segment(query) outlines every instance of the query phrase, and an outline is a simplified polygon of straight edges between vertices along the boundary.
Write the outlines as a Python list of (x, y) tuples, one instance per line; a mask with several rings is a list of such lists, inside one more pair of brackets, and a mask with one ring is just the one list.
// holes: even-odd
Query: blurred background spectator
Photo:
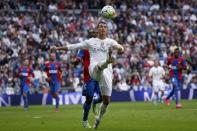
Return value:
[[(0, 93), (19, 94), (19, 84), (15, 74), (21, 62), (25, 56), (29, 58), (35, 71), (35, 79), (32, 85), (32, 93), (36, 92), (41, 93), (43, 88), (47, 85), (45, 80), (46, 76), (43, 70), (45, 62), (49, 60), (49, 50), (50, 46), (55, 45), (60, 46), (79, 42), (86, 39), (88, 29), (95, 28), (99, 18), (99, 12), (102, 7), (107, 4), (114, 6), (118, 13), (117, 17), (107, 23), (109, 30), (109, 36), (117, 41), (125, 47), (125, 54), (118, 54), (115, 50), (113, 54), (116, 60), (113, 64), (114, 68), (114, 89), (121, 91), (132, 89), (137, 90), (148, 87), (150, 83), (147, 74), (155, 59), (159, 59), (162, 66), (166, 59), (173, 51), (177, 46), (182, 51), (182, 55), (187, 59), (189, 72), (185, 73), (189, 75), (197, 70), (197, 0), (107, 0), (44, 0), (0, 0), (0, 58)], [(76, 65), (70, 64), (75, 57), (76, 52), (72, 51), (66, 52), (56, 52), (57, 59), (63, 63), (62, 69), (63, 71), (63, 79), (62, 83), (63, 91), (81, 91), (81, 86), (83, 82), (82, 68), (82, 64)], [(191, 78), (186, 86), (191, 83), (195, 83), (195, 79)], [(195, 72), (193, 77), (197, 77)]]

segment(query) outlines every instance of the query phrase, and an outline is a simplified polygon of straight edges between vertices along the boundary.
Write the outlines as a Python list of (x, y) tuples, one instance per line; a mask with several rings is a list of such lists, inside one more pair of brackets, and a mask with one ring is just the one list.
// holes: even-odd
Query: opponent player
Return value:
[(91, 77), (99, 82), (100, 89), (102, 96), (102, 101), (99, 112), (98, 116), (96, 118), (93, 128), (96, 130), (102, 118), (105, 113), (107, 108), (110, 101), (110, 97), (112, 92), (112, 80), (113, 76), (112, 71), (113, 73), (112, 66), (113, 59), (111, 56), (111, 51), (112, 49), (116, 49), (120, 52), (124, 52), (124, 48), (114, 40), (109, 38), (107, 38), (107, 31), (108, 31), (106, 22), (102, 21), (100, 21), (97, 26), (98, 33), (98, 37), (89, 39), (80, 43), (76, 44), (69, 45), (65, 47), (53, 47), (50, 49), (55, 50), (65, 50), (84, 49), (88, 49), (90, 54), (90, 61), (89, 72)]
[(170, 70), (169, 70), (171, 81), (173, 88), (169, 95), (167, 96), (165, 100), (165, 103), (168, 107), (170, 104), (170, 100), (169, 100), (173, 95), (175, 92), (176, 102), (176, 108), (179, 109), (177, 108), (182, 108), (182, 106), (180, 102), (181, 97), (181, 93), (180, 91), (182, 87), (183, 81), (182, 71), (186, 69), (186, 62), (184, 58), (180, 56), (180, 52), (178, 48), (176, 48), (174, 52), (173, 56), (169, 57), (167, 61), (167, 65), (169, 66)]
[(31, 77), (32, 78), (35, 76), (33, 72), (33, 70), (29, 64), (29, 60), (27, 59), (25, 59), (22, 64), (22, 65), (19, 69), (17, 73), (17, 78), (18, 76), (20, 80), (21, 94), (23, 98), (24, 102), (24, 111), (28, 111), (28, 98), (27, 96), (29, 92), (29, 85), (31, 81)]
[[(163, 68), (164, 67), (161, 67), (158, 60), (155, 60), (154, 62), (154, 66), (150, 69), (149, 74), (150, 77), (152, 77), (152, 83), (154, 96), (153, 94), (153, 100), (156, 105), (157, 101), (161, 100), (162, 96), (163, 98), (164, 92), (164, 84), (162, 80), (163, 76), (164, 78), (165, 72)], [(159, 91), (161, 91), (161, 98), (159, 98)]]
[(61, 65), (60, 63), (56, 61), (56, 55), (55, 53), (51, 53), (50, 56), (50, 61), (45, 64), (45, 70), (48, 78), (47, 79), (48, 83), (49, 81), (50, 91), (51, 93), (53, 98), (55, 98), (56, 104), (55, 108), (55, 112), (58, 112), (59, 108), (59, 96), (58, 96), (60, 91), (61, 83)]
[[(96, 104), (101, 102), (101, 95), (98, 82), (91, 78), (89, 74), (88, 68), (90, 64), (90, 55), (88, 50), (86, 49), (82, 49), (78, 51), (77, 57), (78, 59), (83, 60), (84, 70), (84, 81), (85, 83), (82, 94), (86, 97), (86, 100), (83, 106), (83, 119), (82, 123), (85, 128), (91, 128), (91, 127), (88, 121), (89, 109), (90, 111), (92, 100), (93, 100), (93, 109), (94, 114), (96, 114)], [(89, 38), (96, 38), (97, 36), (97, 32), (94, 30), (90, 30), (88, 36), (89, 34)], [(94, 100), (93, 99), (94, 95), (94, 93), (97, 93), (98, 95), (99, 96), (95, 99)]]

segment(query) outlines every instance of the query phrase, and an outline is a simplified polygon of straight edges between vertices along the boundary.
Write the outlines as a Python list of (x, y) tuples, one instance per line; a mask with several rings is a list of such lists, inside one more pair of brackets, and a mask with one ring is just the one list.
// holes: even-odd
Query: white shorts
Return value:
[(155, 92), (164, 91), (164, 85), (163, 81), (153, 81), (153, 91)]
[(112, 68), (110, 66), (102, 71), (99, 71), (97, 68), (98, 63), (93, 63), (95, 64), (91, 64), (89, 67), (89, 73), (91, 77), (92, 78), (98, 81), (100, 89), (102, 95), (111, 96), (112, 92), (112, 86), (113, 72)]

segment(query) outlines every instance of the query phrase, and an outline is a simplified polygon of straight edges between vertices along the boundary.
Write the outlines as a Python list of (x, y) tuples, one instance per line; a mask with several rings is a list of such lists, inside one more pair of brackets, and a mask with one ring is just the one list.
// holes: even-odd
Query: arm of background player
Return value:
[(149, 77), (152, 77), (152, 67), (149, 72)]
[(49, 82), (51, 81), (49, 72), (48, 63), (45, 63), (44, 70), (45, 71), (47, 76), (46, 81)]
[(77, 58), (79, 59), (83, 59), (84, 55), (84, 50), (80, 49), (77, 54)]
[(35, 76), (34, 71), (33, 73), (33, 68), (30, 68), (30, 74), (33, 79)]
[(149, 75), (148, 76), (152, 82), (152, 67), (149, 72)]
[(165, 79), (165, 71), (162, 67), (162, 78), (160, 79)]
[(181, 60), (181, 64), (178, 65), (178, 68), (181, 69), (186, 70), (186, 66), (187, 68), (186, 64), (186, 60), (184, 58)]
[(20, 77), (21, 69), (19, 69), (21, 68), (17, 69), (15, 77), (16, 76), (18, 79)]
[(78, 63), (83, 59), (84, 55), (84, 50), (82, 49), (80, 49), (77, 54), (76, 61)]
[(164, 68), (171, 69), (170, 67), (171, 63), (171, 58), (169, 56), (165, 61), (165, 62), (163, 66)]
[(60, 80), (62, 80), (63, 74), (63, 69), (62, 71), (63, 66), (62, 63), (59, 62), (58, 65), (58, 71), (60, 76)]

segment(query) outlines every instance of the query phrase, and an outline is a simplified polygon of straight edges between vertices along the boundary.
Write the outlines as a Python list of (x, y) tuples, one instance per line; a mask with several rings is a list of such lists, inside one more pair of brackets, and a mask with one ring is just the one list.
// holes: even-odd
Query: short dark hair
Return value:
[(179, 48), (175, 48), (174, 50), (174, 54), (177, 50), (179, 52), (180, 51)]
[(101, 24), (106, 24), (107, 26), (107, 22), (103, 20), (102, 20), (98, 22), (97, 27)]
[(175, 48), (174, 51), (178, 50), (179, 52), (179, 48)]
[(90, 29), (88, 32), (88, 38), (96, 37), (94, 35), (94, 33), (97, 33), (96, 29)]

